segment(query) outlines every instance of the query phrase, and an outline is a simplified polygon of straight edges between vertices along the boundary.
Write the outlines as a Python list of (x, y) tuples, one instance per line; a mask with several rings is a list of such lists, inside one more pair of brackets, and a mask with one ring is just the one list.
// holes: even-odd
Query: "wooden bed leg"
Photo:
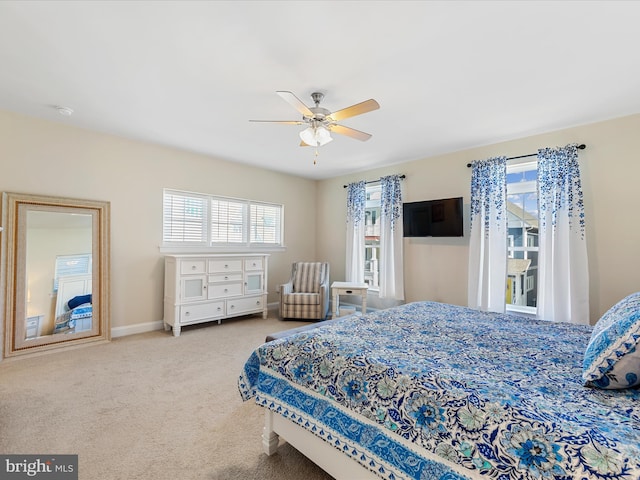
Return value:
[(276, 451), (278, 447), (279, 441), (279, 437), (277, 433), (273, 429), (273, 412), (270, 410), (265, 408), (265, 421), (263, 429), (262, 439), (263, 447), (264, 452), (268, 455), (273, 455)]

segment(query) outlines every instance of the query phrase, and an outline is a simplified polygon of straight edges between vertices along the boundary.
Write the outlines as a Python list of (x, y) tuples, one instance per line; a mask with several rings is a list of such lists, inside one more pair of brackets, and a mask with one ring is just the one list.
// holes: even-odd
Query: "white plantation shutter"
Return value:
[(89, 252), (88, 254), (64, 255), (56, 256), (54, 276), (54, 291), (58, 291), (59, 278), (65, 276), (86, 274), (90, 274), (92, 271), (92, 256)]
[(241, 243), (246, 243), (246, 217), (247, 203), (242, 201), (215, 199), (211, 199), (211, 243), (230, 243), (234, 244)]
[(250, 217), (251, 226), (250, 224), (251, 243), (258, 243), (274, 245), (279, 245), (281, 242), (281, 215), (282, 207), (277, 205), (252, 203)]
[(163, 241), (166, 243), (171, 243), (208, 244), (206, 231), (207, 219), (207, 198), (199, 195), (182, 192), (170, 191), (164, 191), (163, 218)]
[(257, 246), (282, 247), (283, 211), (282, 205), (264, 203), (247, 200), (165, 189), (163, 193), (163, 246), (170, 247), (236, 247), (249, 248)]

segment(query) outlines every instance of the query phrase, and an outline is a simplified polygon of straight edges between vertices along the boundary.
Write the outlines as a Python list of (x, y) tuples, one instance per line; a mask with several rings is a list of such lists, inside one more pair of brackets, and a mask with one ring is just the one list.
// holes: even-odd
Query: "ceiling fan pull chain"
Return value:
[(313, 164), (315, 165), (317, 164), (318, 150), (316, 147), (315, 152)]

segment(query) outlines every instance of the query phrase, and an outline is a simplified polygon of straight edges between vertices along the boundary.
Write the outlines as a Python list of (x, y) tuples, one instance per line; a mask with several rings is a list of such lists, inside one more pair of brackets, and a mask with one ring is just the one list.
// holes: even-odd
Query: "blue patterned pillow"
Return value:
[(595, 325), (584, 356), (582, 377), (587, 386), (609, 389), (631, 388), (640, 384), (640, 291), (626, 297), (608, 310)]

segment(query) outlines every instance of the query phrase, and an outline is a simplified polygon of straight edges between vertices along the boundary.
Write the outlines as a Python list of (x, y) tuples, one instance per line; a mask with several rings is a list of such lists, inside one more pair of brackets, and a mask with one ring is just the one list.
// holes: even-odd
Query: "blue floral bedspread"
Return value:
[(257, 403), (281, 414), (329, 442), (383, 478), (441, 479), (486, 478), (499, 480), (526, 479), (640, 479), (640, 390), (600, 390), (582, 386), (582, 358), (592, 330), (589, 326), (555, 323), (490, 313), (434, 302), (419, 302), (344, 320), (262, 345), (247, 361), (238, 383), (244, 401), (255, 396)]

